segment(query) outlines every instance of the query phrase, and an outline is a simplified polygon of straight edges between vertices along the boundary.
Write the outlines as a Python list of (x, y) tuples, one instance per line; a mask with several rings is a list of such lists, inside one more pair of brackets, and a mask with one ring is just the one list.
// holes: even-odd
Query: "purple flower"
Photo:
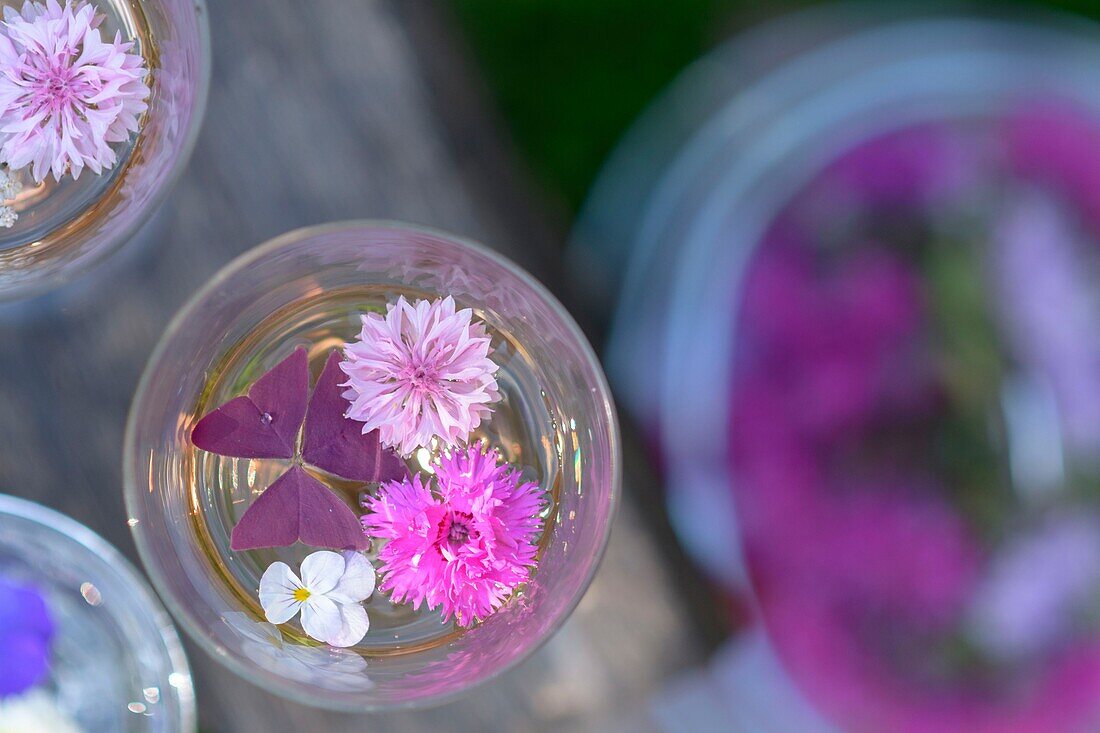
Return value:
[(452, 297), (434, 301), (420, 300), (410, 303), (403, 297), (389, 306), (385, 317), (375, 314), (363, 315), (359, 341), (346, 346), (341, 368), (348, 377), (344, 397), (352, 403), (346, 416), (363, 423), (363, 433), (379, 429), (382, 443), (407, 455), (437, 437), (449, 445), (466, 441), (471, 433), (492, 410), (487, 406), (500, 398), (495, 377), (498, 366), (489, 359), (491, 340), (482, 324), (472, 323), (473, 313), (470, 309), (457, 310)]
[(55, 631), (54, 624), (42, 594), (36, 588), (0, 577), (0, 661), (0, 698), (22, 693), (41, 681), (48, 669), (49, 647)]
[(465, 626), (488, 616), (510, 596), (518, 585), (527, 580), (535, 563), (536, 543), (541, 527), (542, 493), (536, 483), (522, 482), (518, 470), (500, 463), (495, 449), (486, 454), (476, 445), (441, 458), (436, 469), (436, 493), (418, 475), (404, 481), (384, 484), (378, 495), (365, 499), (363, 525), (370, 536), (389, 540), (379, 553), (383, 577), (380, 589), (391, 591), (393, 600), (442, 609), (444, 620), (454, 617)]
[(964, 142), (943, 125), (930, 124), (888, 133), (865, 142), (846, 152), (827, 169), (818, 182), (830, 191), (829, 196), (852, 197), (857, 203), (873, 207), (884, 206), (922, 207), (947, 198), (959, 191), (972, 176), (973, 162)]
[(131, 51), (133, 43), (123, 43), (118, 33), (112, 42), (104, 42), (98, 27), (104, 18), (87, 2), (59, 4), (54, 0), (44, 3), (27, 1), (19, 12), (10, 7), (4, 7), (4, 22), (0, 27), (0, 158), (14, 170), (30, 165), (34, 181), (41, 183), (50, 172), (57, 181), (68, 171), (77, 179), (85, 166), (98, 175), (114, 166), (118, 157), (110, 144), (124, 142), (138, 127), (150, 92), (144, 59)]
[[(1012, 485), (1024, 493), (1014, 442), (1021, 435), (1061, 471), (1060, 435), (1084, 455), (1097, 445), (1097, 347), (1098, 301), (1090, 285), (1096, 258), (1082, 223), (1100, 232), (1100, 127), (1088, 116), (1060, 106), (1034, 104), (981, 135), (907, 130), (854, 147), (790, 202), (773, 222), (746, 276), (739, 317), (730, 408), (728, 458), (742, 549), (761, 617), (787, 670), (814, 704), (844, 730), (940, 733), (948, 731), (1034, 733), (1087, 729), (1100, 710), (1100, 643), (1091, 606), (1100, 573), (1100, 536), (1094, 515), (1074, 504), (1022, 529), (1015, 502), (983, 501), (994, 479), (960, 470), (957, 456), (991, 464), (999, 477), (1001, 441), (1012, 449)], [(992, 352), (994, 336), (1006, 335), (1012, 349), (1002, 403), (957, 403), (953, 372), (973, 348)], [(1064, 422), (1053, 425), (1013, 417), (1016, 383), (1034, 384)], [(987, 274), (996, 279), (1001, 334), (991, 331), (981, 301), (950, 298)], [(938, 260), (945, 247), (966, 246), (971, 239), (988, 245), (988, 271), (965, 262), (953, 270)], [(981, 416), (1005, 408), (1006, 436), (987, 435)], [(941, 336), (936, 326), (976, 315), (982, 319)], [(1091, 473), (1088, 461), (1067, 475), (1080, 491)], [(990, 439), (994, 462), (969, 442)], [(957, 348), (955, 335), (978, 336)]]
[(982, 646), (1001, 659), (1019, 660), (1062, 645), (1073, 638), (1075, 619), (1088, 612), (1100, 579), (1100, 524), (1095, 516), (1075, 507), (1072, 512), (1050, 517), (1029, 532), (1022, 532), (1008, 541), (991, 563), (990, 571), (975, 595), (971, 615), (971, 633)]
[(1092, 279), (1097, 260), (1094, 244), (1073, 226), (1072, 214), (1052, 199), (1038, 192), (1025, 191), (1012, 201), (1012, 206), (993, 232), (998, 257), (993, 261), (1004, 327), (1019, 361), (1052, 390), (1070, 447), (1084, 454), (1095, 453), (1100, 447), (1100, 338), (1100, 301)]
[[(798, 246), (781, 246), (760, 252), (747, 278), (742, 325), (739, 379), (751, 378), (755, 389), (772, 390), (778, 403), (786, 406), (786, 418), (822, 438), (839, 438), (845, 431), (862, 427), (885, 405), (918, 405), (926, 396), (927, 379), (920, 360), (908, 356), (921, 323), (923, 302), (918, 275), (905, 261), (886, 250), (868, 246), (826, 272), (820, 272), (809, 252)], [(738, 399), (745, 391), (739, 387), (733, 392)]]
[(1026, 179), (1040, 184), (1068, 198), (1081, 212), (1094, 232), (1100, 228), (1100, 121), (1083, 108), (1059, 102), (1032, 102), (1006, 121), (1006, 147), (1013, 172)]

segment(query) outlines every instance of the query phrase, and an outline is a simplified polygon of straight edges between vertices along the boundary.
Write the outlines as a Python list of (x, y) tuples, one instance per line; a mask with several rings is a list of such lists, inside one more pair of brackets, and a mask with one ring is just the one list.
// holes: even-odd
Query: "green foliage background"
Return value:
[[(605, 157), (638, 114), (682, 69), (717, 42), (760, 20), (815, 3), (811, 0), (453, 0), (454, 10), (506, 117), (518, 146), (547, 193), (573, 210), (579, 206)], [(1040, 5), (1100, 18), (1100, 0), (1048, 0)], [(1035, 5), (1020, 5), (1015, 7), (1025, 13)], [(989, 6), (1003, 10), (1005, 3), (1000, 2)]]

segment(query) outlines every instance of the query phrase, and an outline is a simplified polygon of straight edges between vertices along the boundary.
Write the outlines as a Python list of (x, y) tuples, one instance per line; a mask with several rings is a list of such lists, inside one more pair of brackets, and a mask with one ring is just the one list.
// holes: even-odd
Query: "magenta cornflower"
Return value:
[(142, 56), (131, 52), (133, 42), (123, 43), (118, 33), (112, 42), (105, 42), (98, 27), (104, 19), (89, 2), (60, 4), (55, 0), (44, 3), (27, 1), (20, 11), (5, 6), (3, 22), (0, 26), (0, 159), (14, 170), (30, 165), (32, 177), (40, 184), (51, 173), (56, 181), (69, 171), (77, 179), (85, 167), (98, 174), (113, 167), (118, 159), (112, 144), (126, 141), (139, 126), (139, 118), (145, 111), (150, 90), (146, 82), (147, 71)]
[(417, 475), (404, 481), (383, 483), (379, 493), (364, 500), (363, 526), (370, 537), (388, 540), (379, 553), (383, 578), (380, 589), (391, 592), (393, 602), (440, 608), (445, 621), (453, 617), (465, 627), (497, 610), (521, 582), (527, 581), (535, 561), (538, 537), (542, 529), (543, 495), (537, 483), (523, 482), (517, 469), (500, 463), (496, 449), (486, 453), (476, 444), (439, 459), (433, 489)]
[(457, 310), (450, 296), (433, 301), (419, 300), (412, 304), (402, 297), (388, 307), (387, 314), (363, 314), (359, 341), (346, 345), (341, 368), (348, 378), (343, 396), (351, 403), (346, 417), (363, 423), (363, 433), (379, 429), (381, 443), (407, 455), (437, 437), (447, 444), (463, 443), (491, 410), (489, 405), (500, 398), (494, 374), (499, 367), (489, 358), (492, 343), (482, 324), (474, 323), (471, 309)]

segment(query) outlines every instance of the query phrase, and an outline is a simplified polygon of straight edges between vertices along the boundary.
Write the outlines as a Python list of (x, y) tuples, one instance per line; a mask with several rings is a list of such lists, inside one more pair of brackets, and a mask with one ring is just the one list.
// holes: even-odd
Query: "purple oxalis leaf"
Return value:
[(365, 550), (369, 545), (357, 515), (323, 484), (299, 466), (293, 466), (265, 490), (246, 511), (232, 531), (230, 547), (237, 551), (280, 546), (288, 546), (299, 540), (309, 546), (341, 550), (346, 549)]
[(203, 417), (192, 430), (191, 440), (196, 447), (219, 455), (241, 458), (293, 458), (297, 434), (306, 412), (309, 390), (309, 372), (306, 350), (299, 348), (256, 381), (245, 396), (234, 398)]
[(302, 457), (307, 463), (346, 479), (367, 482), (382, 482), (405, 479), (407, 475), (407, 466), (394, 451), (381, 445), (379, 430), (362, 433), (362, 424), (344, 416), (349, 402), (343, 397), (340, 382), (344, 375), (340, 367), (340, 353), (334, 350), (330, 355), (319, 378), (309, 403), (304, 430)]

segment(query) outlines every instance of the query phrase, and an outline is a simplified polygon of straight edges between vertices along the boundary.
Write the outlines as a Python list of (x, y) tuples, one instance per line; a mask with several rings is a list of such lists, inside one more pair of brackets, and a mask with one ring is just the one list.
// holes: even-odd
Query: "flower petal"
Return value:
[(331, 599), (323, 595), (311, 595), (302, 606), (302, 623), (304, 631), (312, 638), (327, 643), (330, 638), (339, 638), (342, 631), (343, 621), (338, 604)]
[(326, 640), (330, 645), (338, 647), (348, 647), (359, 643), (365, 636), (369, 628), (369, 620), (366, 610), (358, 603), (350, 604), (337, 604), (341, 620), (341, 627), (339, 632), (330, 636)]
[(412, 304), (400, 296), (397, 302), (390, 305), (385, 316), (374, 313), (362, 315), (359, 340), (345, 346), (339, 367), (347, 377), (343, 398), (348, 401), (346, 417), (362, 424), (361, 430), (367, 434), (377, 430), (381, 445), (407, 455), (437, 437), (448, 443), (463, 442), (491, 410), (487, 405), (501, 399), (495, 374), (500, 367), (490, 359), (493, 340), (482, 323), (472, 323), (473, 310), (456, 311), (451, 297), (433, 301), (419, 300)]
[(327, 594), (335, 588), (345, 570), (345, 559), (339, 553), (323, 550), (311, 554), (302, 561), (301, 569), (303, 584), (314, 596)]
[(345, 563), (345, 569), (335, 588), (326, 595), (339, 603), (358, 603), (369, 597), (374, 591), (376, 583), (376, 572), (374, 566), (366, 557), (359, 553), (351, 551), (343, 552)]
[(274, 562), (265, 571), (260, 581), (259, 598), (267, 619), (270, 623), (277, 624), (286, 623), (297, 614), (302, 604), (294, 598), (295, 591), (302, 587), (302, 582), (284, 562)]
[(522, 481), (521, 471), (503, 462), (496, 448), (486, 452), (477, 444), (442, 455), (435, 465), (435, 492), (416, 475), (406, 481), (383, 484), (377, 493), (363, 499), (363, 525), (371, 537), (388, 539), (378, 554), (381, 589), (389, 592), (392, 602), (441, 609), (444, 620), (455, 618), (464, 627), (495, 612), (529, 576), (536, 563), (538, 537), (542, 530), (541, 512), (545, 496), (538, 484)]
[[(85, 167), (99, 175), (117, 163), (117, 154), (108, 143), (124, 141), (139, 128), (139, 116), (145, 112), (150, 91), (145, 81), (147, 73), (145, 61), (139, 54), (131, 53), (133, 43), (121, 43), (118, 33), (114, 43), (105, 42), (99, 28), (101, 18), (92, 4), (82, 0), (66, 1), (64, 9), (54, 0), (45, 3), (26, 1), (19, 12), (4, 6), (0, 35), (0, 155), (14, 170), (28, 165), (36, 183), (42, 183), (50, 172), (57, 181), (68, 171), (75, 180)], [(42, 78), (64, 78), (65, 99), (58, 98), (58, 88), (41, 84)]]

